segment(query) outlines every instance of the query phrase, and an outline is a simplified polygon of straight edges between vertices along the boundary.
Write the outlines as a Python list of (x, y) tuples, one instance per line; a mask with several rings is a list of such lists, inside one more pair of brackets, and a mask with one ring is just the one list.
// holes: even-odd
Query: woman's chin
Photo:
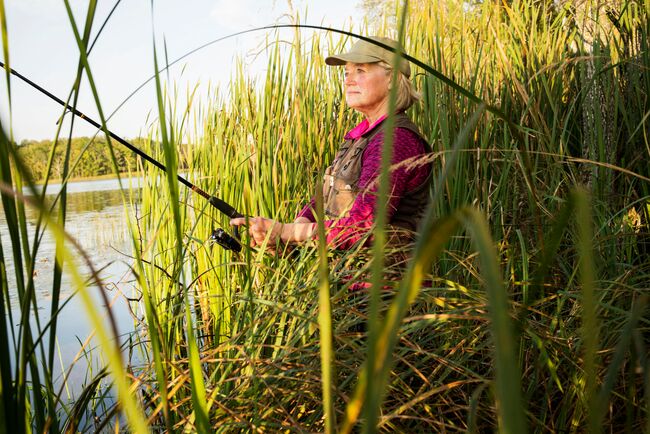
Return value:
[(345, 100), (348, 107), (353, 109), (356, 110), (360, 110), (363, 106), (359, 101), (354, 98), (349, 98)]

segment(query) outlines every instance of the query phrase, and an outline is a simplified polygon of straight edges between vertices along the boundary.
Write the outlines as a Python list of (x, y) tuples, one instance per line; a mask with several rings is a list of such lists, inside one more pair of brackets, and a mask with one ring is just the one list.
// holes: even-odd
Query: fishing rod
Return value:
[[(53, 100), (78, 117), (84, 120), (93, 126), (98, 129), (105, 130), (109, 136), (145, 160), (167, 173), (167, 167), (111, 131), (103, 128), (100, 124), (80, 111), (73, 107), (70, 107), (67, 103), (37, 84), (0, 61), (0, 67), (8, 69), (10, 73)], [(211, 205), (230, 218), (245, 217), (228, 203), (217, 197), (210, 195), (205, 191), (178, 174), (177, 176), (178, 181), (207, 200)], [(231, 250), (237, 252), (241, 252), (241, 245), (239, 241), (220, 228), (218, 228), (211, 234), (211, 239), (227, 250)], [(237, 232), (235, 233), (239, 239)]]

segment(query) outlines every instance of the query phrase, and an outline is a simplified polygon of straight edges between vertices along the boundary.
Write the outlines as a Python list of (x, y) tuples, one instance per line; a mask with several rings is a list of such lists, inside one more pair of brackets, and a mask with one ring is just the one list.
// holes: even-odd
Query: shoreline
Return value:
[[(108, 180), (117, 179), (118, 175), (111, 173), (112, 174), (99, 175), (87, 177), (72, 177), (68, 179), (67, 183), (74, 182), (89, 181), (104, 180)], [(131, 178), (139, 176), (143, 176), (143, 172), (123, 172), (119, 173), (119, 178)], [(61, 184), (63, 180), (62, 178), (58, 178), (54, 179), (48, 179), (48, 185)], [(44, 186), (44, 180), (35, 181), (36, 186)]]

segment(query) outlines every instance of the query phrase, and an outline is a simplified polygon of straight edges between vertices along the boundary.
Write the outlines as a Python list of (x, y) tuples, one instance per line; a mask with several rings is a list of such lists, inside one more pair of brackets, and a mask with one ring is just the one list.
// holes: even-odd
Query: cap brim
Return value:
[(330, 56), (325, 59), (325, 64), (332, 66), (339, 66), (344, 65), (349, 62), (352, 63), (357, 63), (361, 64), (366, 63), (375, 63), (381, 61), (381, 59), (374, 56), (360, 54), (348, 53), (334, 56)]

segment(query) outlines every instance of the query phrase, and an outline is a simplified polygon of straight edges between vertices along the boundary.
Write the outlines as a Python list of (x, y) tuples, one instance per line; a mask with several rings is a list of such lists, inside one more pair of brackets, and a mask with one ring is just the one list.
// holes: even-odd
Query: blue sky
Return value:
[[(138, 86), (153, 74), (153, 38), (154, 33), (160, 62), (164, 55), (164, 40), (170, 60), (178, 58), (194, 48), (214, 39), (239, 31), (275, 23), (287, 23), (291, 4), (300, 15), (300, 23), (319, 24), (341, 28), (359, 24), (361, 11), (354, 0), (296, 0), (292, 1), (254, 0), (188, 0), (184, 1), (158, 0), (150, 0), (123, 0), (118, 6), (92, 52), (89, 60), (104, 111), (110, 113)], [(9, 37), (9, 58), (13, 68), (58, 96), (65, 100), (71, 88), (78, 60), (78, 51), (62, 0), (5, 0), (6, 15)], [(226, 83), (234, 71), (233, 60), (238, 57), (243, 58), (251, 75), (259, 71), (265, 62), (252, 54), (265, 36), (262, 31), (215, 44), (189, 57), (173, 67), (169, 75), (170, 82), (175, 83), (182, 95), (188, 87), (199, 85), (199, 95), (207, 93), (208, 87)], [(62, 108), (16, 79), (12, 79), (11, 90), (13, 135), (16, 140), (53, 138)], [(134, 137), (147, 132), (148, 125), (155, 121), (156, 115), (153, 111), (156, 101), (152, 83), (127, 103), (109, 122), (109, 129), (124, 137)], [(84, 86), (77, 108), (98, 120), (95, 104), (88, 87)], [(4, 129), (8, 129), (9, 115), (5, 76), (0, 81), (0, 115)], [(99, 1), (95, 22), (95, 33), (117, 1)], [(83, 26), (88, 0), (71, 0), (78, 26)], [(94, 134), (93, 128), (76, 121), (74, 136)]]

